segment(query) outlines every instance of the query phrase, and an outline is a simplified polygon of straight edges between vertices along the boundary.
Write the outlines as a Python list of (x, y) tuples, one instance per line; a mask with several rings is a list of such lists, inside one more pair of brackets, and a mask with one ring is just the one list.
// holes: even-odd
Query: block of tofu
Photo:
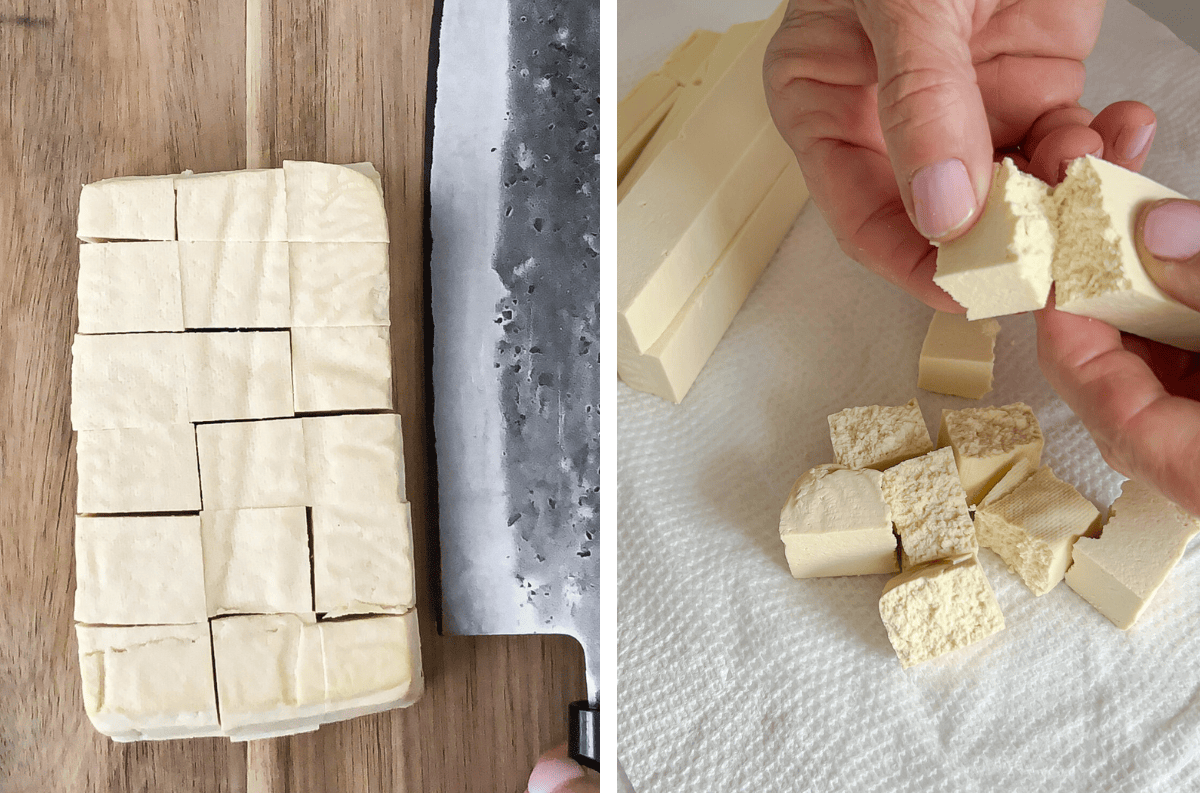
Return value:
[(838, 463), (853, 468), (868, 468), (884, 470), (902, 461), (920, 456), (934, 449), (926, 424), (915, 397), (903, 406), (868, 406), (848, 408), (828, 417), (832, 447)]
[(72, 388), (71, 403), (72, 427), (77, 430), (110, 429), (186, 423), (189, 419), (186, 378), (185, 335), (178, 333), (77, 335), (72, 346)]
[(902, 570), (933, 560), (977, 553), (978, 545), (966, 500), (950, 449), (940, 449), (900, 463), (883, 472), (881, 485), (884, 497), (891, 509), (893, 522), (900, 541)]
[(1051, 267), (1056, 235), (1056, 207), (1048, 185), (1035, 177), (1020, 171), (1008, 157), (995, 167), (986, 207), (976, 224), (964, 235), (939, 247), (934, 282), (967, 309), (967, 319), (974, 320), (1040, 309), (1045, 305), (1052, 281)]
[(123, 516), (119, 517), (77, 517), (75, 531), (76, 589), (74, 620), (83, 623), (121, 625), (174, 624), (202, 623), (207, 617), (204, 582), (204, 562), (200, 537), (200, 519), (196, 516)]
[(1028, 478), (1038, 469), (1025, 458), (1018, 458), (1010, 469), (1000, 480), (979, 502), (977, 506), (982, 507), (992, 504), (1007, 495)]
[(1122, 493), (1111, 506), (1109, 519), (1098, 539), (1083, 537), (1076, 541), (1073, 551), (1073, 563), (1065, 575), (1067, 584), (1120, 628), (1127, 629), (1134, 624), (1182, 556), (1187, 544), (1200, 530), (1200, 521), (1145, 485), (1128, 479), (1122, 486)]
[(76, 446), (78, 481), (76, 511), (81, 514), (178, 512), (199, 510), (201, 505), (195, 430), (191, 424), (180, 424), (109, 430), (82, 430), (77, 433)]
[(195, 428), (203, 502), (205, 510), (300, 506), (309, 505), (309, 474), (306, 464), (304, 431), (300, 418), (274, 420), (201, 424)]
[(368, 326), (364, 327), (336, 327), (294, 328), (291, 332), (293, 393), (295, 412), (326, 412), (365, 409), (388, 409), (392, 407), (390, 331), (388, 326)]
[(705, 63), (724, 34), (705, 29), (697, 29), (691, 33), (687, 39), (679, 45), (668, 55), (659, 71), (677, 82), (681, 86), (688, 84), (696, 75), (701, 66)]
[(644, 354), (626, 348), (618, 350), (618, 375), (631, 387), (679, 403), (688, 392), (794, 222), (809, 194), (797, 163), (792, 162), (783, 172), (762, 202), (742, 227), (667, 328)]
[(83, 186), (81, 190), (77, 231), (78, 239), (90, 242), (113, 240), (138, 240), (167, 241), (176, 239), (174, 176), (140, 176), (107, 179)]
[(851, 469), (836, 465), (820, 465), (803, 474), (796, 482), (781, 513), (780, 532), (791, 573), (796, 578), (853, 575), (895, 572), (899, 569), (896, 538), (892, 531), (891, 508), (883, 497), (880, 472), (868, 469)]
[(1149, 278), (1141, 264), (1134, 240), (1137, 218), (1142, 206), (1159, 199), (1186, 197), (1143, 176), (1089, 155), (1072, 161), (1054, 194), (1059, 214), (1058, 239), (1053, 262), (1057, 309), (1099, 319), (1125, 331), (1193, 351), (1200, 350), (1200, 314), (1167, 295)]
[(413, 704), (423, 695), (424, 683), (417, 615), (414, 609), (403, 614), (320, 622), (324, 649), (325, 684), (328, 700), (327, 721), (347, 719)]
[(204, 582), (209, 616), (232, 614), (308, 613), (313, 610), (307, 514), (304, 507), (201, 511), (199, 516), (204, 565)]
[(1033, 468), (1039, 467), (1044, 441), (1040, 427), (1031, 408), (1022, 402), (1003, 406), (943, 410), (938, 439), (938, 447), (951, 447), (969, 504), (976, 505), (1007, 472), (1018, 459), (1026, 459)]
[(125, 242), (82, 245), (79, 251), (80, 260), (78, 290), (79, 334), (109, 334), (160, 331), (180, 331), (184, 329), (181, 296), (180, 267), (178, 242)]
[(184, 324), (191, 329), (286, 328), (291, 323), (288, 244), (284, 242), (246, 242), (190, 241), (179, 244)]
[(671, 99), (680, 86), (680, 81), (673, 76), (657, 71), (646, 75), (638, 83), (618, 104), (618, 145), (623, 146), (647, 120), (653, 116), (665, 102)]
[(1058, 479), (1046, 465), (1001, 498), (977, 509), (975, 517), (975, 527), (979, 544), (996, 552), (1036, 596), (1044, 595), (1060, 582), (1071, 561), (1072, 547), (1078, 538), (1099, 528), (1099, 511), (1072, 486)]
[(410, 506), (406, 503), (365, 504), (339, 506), (313, 506), (312, 514), (313, 587), (316, 611), (330, 618), (347, 615), (390, 612), (401, 613), (414, 607), (415, 598)]
[(286, 180), (287, 202), (287, 238), (292, 241), (315, 242), (389, 242), (389, 237), (382, 193), (377, 180), (368, 174), (376, 172), (369, 164), (353, 167), (315, 162), (284, 161), (283, 170)]
[(215, 241), (286, 241), (288, 226), (286, 213), (285, 181), (282, 169), (264, 169), (181, 175), (175, 179), (178, 236), (180, 240)]
[(918, 387), (933, 392), (978, 400), (992, 389), (995, 340), (1001, 328), (995, 319), (968, 321), (965, 315), (935, 312), (923, 344), (919, 360)]
[(1005, 628), (1004, 619), (990, 584), (973, 555), (952, 559), (935, 561), (905, 571), (888, 582), (880, 599), (880, 613), (890, 641), (904, 669), (975, 643)]
[(636, 163), (671, 108), (680, 89), (674, 86), (670, 95), (635, 129), (630, 133), (628, 137), (623, 143), (619, 144), (617, 162), (618, 188), (622, 185), (627, 175)]
[(388, 247), (386, 243), (350, 242), (346, 243), (290, 243), (290, 276), (292, 301), (290, 327), (349, 326), (364, 326), (389, 325), (389, 270)]
[(293, 415), (292, 370), (290, 337), (288, 331), (255, 331), (251, 332), (206, 332), (185, 334), (188, 374), (188, 396), (191, 418), (197, 422), (280, 417)]
[(312, 615), (273, 614), (227, 616), (212, 621), (213, 658), (222, 729), (235, 741), (314, 731), (322, 722), (326, 711), (326, 691), (321, 632)]
[(363, 414), (303, 418), (305, 449), (310, 487), (310, 499), (307, 503), (313, 506), (333, 506), (384, 505), (406, 502), (401, 420), (399, 414)]
[(208, 622), (202, 621), (196, 624), (119, 627), (76, 626), (83, 696), (86, 712), (96, 730), (118, 741), (156, 740), (220, 735), (213, 673), (211, 640)]

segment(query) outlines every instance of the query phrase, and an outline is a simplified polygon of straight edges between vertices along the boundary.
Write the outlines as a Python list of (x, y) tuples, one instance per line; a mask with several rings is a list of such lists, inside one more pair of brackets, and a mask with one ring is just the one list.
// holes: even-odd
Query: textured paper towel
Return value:
[[(935, 435), (941, 408), (1025, 401), (1033, 407), (1046, 434), (1044, 461), (1106, 512), (1122, 478), (1106, 467), (1087, 433), (1038, 373), (1031, 317), (1004, 317), (996, 352), (996, 389), (980, 402), (918, 392), (916, 363), (931, 311), (845, 258), (815, 208), (808, 206), (689, 395), (679, 407), (619, 386), (619, 755), (638, 793), (701, 791), (1173, 791), (1200, 788), (1200, 551), (1193, 546), (1132, 631), (1122, 633), (1064, 584), (1036, 599), (989, 550), (980, 559), (1005, 613), (1008, 629), (970, 648), (903, 672), (889, 644), (876, 605), (887, 575), (796, 581), (790, 577), (777, 531), (779, 511), (797, 475), (832, 458), (825, 416), (849, 405), (900, 404), (915, 394)], [(1189, 195), (1200, 195), (1196, 121), (1200, 116), (1200, 56), (1124, 0), (1112, 0), (1088, 72), (1087, 106), (1095, 110), (1119, 98), (1142, 98), (1159, 112), (1157, 139), (1145, 173)], [(638, 18), (622, 2), (622, 30)], [(696, 25), (684, 21), (666, 51)]]

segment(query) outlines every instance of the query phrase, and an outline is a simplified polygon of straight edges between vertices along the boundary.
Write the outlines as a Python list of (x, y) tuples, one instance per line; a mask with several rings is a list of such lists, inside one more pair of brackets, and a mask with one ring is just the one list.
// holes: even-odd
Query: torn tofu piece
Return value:
[(291, 323), (291, 306), (289, 272), (289, 250), (287, 242), (250, 242), (188, 241), (179, 244), (179, 265), (182, 283), (183, 321), (188, 329), (222, 329), (287, 328)]
[(382, 504), (362, 503), (351, 506), (316, 506), (312, 508), (312, 549), (315, 610), (329, 617), (386, 612), (402, 613), (415, 606), (415, 589), (410, 505), (406, 503)]
[(122, 625), (177, 624), (202, 623), (207, 617), (204, 581), (204, 560), (201, 546), (199, 517), (194, 516), (77, 517), (75, 532), (76, 584), (74, 619), (80, 623)]
[(883, 472), (881, 482), (883, 496), (891, 509), (893, 521), (900, 539), (902, 570), (933, 560), (977, 553), (978, 547), (975, 532), (951, 450), (941, 449), (898, 464)]
[(991, 586), (974, 556), (964, 557), (934, 561), (905, 571), (888, 582), (880, 599), (879, 609), (891, 643), (903, 667), (907, 668), (977, 642), (1005, 628), (1004, 619)]
[(1033, 468), (1039, 467), (1044, 442), (1042, 432), (1032, 409), (1023, 402), (1003, 406), (943, 410), (937, 446), (951, 448), (969, 504), (976, 505), (1019, 459), (1026, 459)]
[(295, 328), (291, 331), (292, 363), (296, 412), (327, 412), (366, 409), (391, 409), (392, 403), (391, 359), (388, 326), (369, 326), (365, 327), (337, 327)]
[(113, 429), (187, 423), (190, 419), (186, 380), (185, 337), (180, 333), (149, 333), (145, 334), (77, 335), (73, 343), (71, 411), (73, 430)]
[(915, 397), (903, 406), (869, 406), (848, 408), (828, 417), (832, 445), (837, 462), (848, 467), (884, 470), (902, 461), (922, 455), (934, 449), (928, 430)]
[(163, 331), (183, 331), (179, 250), (177, 242), (120, 242), (82, 245), (79, 251), (78, 309), (80, 334), (108, 334)]
[(82, 186), (80, 197), (77, 236), (80, 240), (91, 242), (125, 240), (171, 241), (176, 239), (174, 176), (139, 176), (107, 179)]
[(345, 242), (341, 243), (291, 243), (289, 247), (292, 302), (290, 327), (345, 327), (389, 325), (389, 263), (387, 243)]
[(820, 465), (803, 474), (796, 482), (781, 513), (780, 532), (791, 573), (796, 578), (872, 574), (898, 571), (897, 542), (892, 530), (892, 510), (884, 499), (881, 484), (882, 473), (874, 470), (849, 469), (838, 465)]
[(977, 400), (991, 391), (993, 379), (994, 347), (1001, 325), (994, 319), (968, 321), (964, 315), (935, 312), (923, 344), (919, 360), (918, 387), (932, 392)]
[(306, 466), (304, 432), (300, 418), (196, 425), (196, 434), (204, 509), (233, 509), (267, 507), (306, 506), (309, 502), (309, 474)]
[(1044, 466), (1006, 495), (987, 505), (980, 505), (974, 518), (979, 544), (996, 552), (1036, 596), (1044, 595), (1061, 581), (1071, 561), (1072, 547), (1079, 537), (1095, 531), (1099, 527), (1100, 512), (1072, 486), (1058, 479), (1048, 466)]
[(401, 418), (397, 413), (303, 417), (305, 451), (310, 487), (310, 506), (357, 506), (367, 504), (378, 506), (406, 502)]
[(186, 338), (189, 406), (192, 420), (198, 422), (283, 417), (293, 415), (291, 349), (289, 333), (285, 331), (251, 331), (238, 332), (187, 333)]
[(88, 717), (97, 731), (121, 742), (221, 736), (215, 694), (210, 633), (207, 620), (195, 624), (109, 627), (76, 626), (84, 703)]
[(78, 481), (76, 511), (80, 514), (182, 512), (199, 510), (201, 505), (200, 482), (197, 470), (197, 446), (195, 429), (190, 424), (107, 430), (82, 430), (77, 433), (76, 444)]
[(320, 623), (324, 649), (325, 684), (328, 700), (327, 721), (342, 720), (410, 705), (419, 700), (425, 690), (416, 610), (410, 610), (404, 614), (347, 619)]
[[(313, 610), (307, 514), (305, 507), (295, 507), (202, 511), (199, 516), (204, 562), (204, 578), (209, 616), (232, 614), (308, 613)], [(353, 578), (355, 570), (347, 574)]]
[(1177, 563), (1189, 542), (1200, 530), (1200, 521), (1145, 485), (1128, 479), (1122, 486), (1122, 493), (1111, 506), (1109, 519), (1098, 539), (1082, 537), (1076, 541), (1073, 550), (1073, 563), (1065, 575), (1067, 584), (1121, 629), (1127, 629), (1134, 624)]
[(197, 174), (186, 174), (176, 177), (178, 240), (259, 242), (288, 240), (284, 175), (281, 169), (243, 170)]
[(283, 165), (287, 197), (287, 239), (299, 242), (389, 242), (387, 222), (378, 174), (368, 162), (353, 167), (315, 162), (285, 161)]

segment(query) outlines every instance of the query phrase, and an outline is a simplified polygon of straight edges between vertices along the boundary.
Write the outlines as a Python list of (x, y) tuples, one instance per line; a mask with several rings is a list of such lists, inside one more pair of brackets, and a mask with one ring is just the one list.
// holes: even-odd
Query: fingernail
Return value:
[(1148, 251), (1159, 259), (1174, 260), (1187, 260), (1200, 253), (1200, 206), (1184, 201), (1173, 201), (1154, 208), (1147, 214), (1143, 230), (1143, 241)]
[(1143, 153), (1148, 145), (1156, 126), (1155, 122), (1145, 125), (1134, 127), (1127, 127), (1122, 129), (1115, 142), (1116, 155), (1126, 161), (1135, 159)]
[(926, 166), (918, 170), (911, 180), (914, 208), (918, 229), (928, 239), (939, 239), (971, 218), (976, 208), (975, 193), (965, 165), (959, 159), (947, 159)]

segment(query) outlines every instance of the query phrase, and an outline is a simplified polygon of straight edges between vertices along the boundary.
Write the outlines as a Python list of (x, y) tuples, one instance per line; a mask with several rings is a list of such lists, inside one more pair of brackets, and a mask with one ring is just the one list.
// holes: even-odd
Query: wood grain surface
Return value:
[[(434, 626), (437, 551), (425, 331), (427, 297), (422, 226), (425, 105), (432, 1), (125, 0), (0, 0), (0, 384), (0, 792), (83, 791), (520, 791), (540, 750), (565, 739), (567, 702), (584, 697), (582, 651), (568, 637), (440, 637)], [(391, 233), (393, 377), (397, 408), (405, 419), (406, 469), (413, 514), (427, 695), (413, 708), (323, 727), (313, 734), (244, 745), (212, 739), (121, 745), (94, 733), (83, 711), (72, 622), (75, 465), (69, 414), (70, 345), (76, 321), (77, 246), (74, 228), (80, 184), (109, 176), (279, 165), (284, 157), (342, 162), (371, 160), (383, 174)]]

